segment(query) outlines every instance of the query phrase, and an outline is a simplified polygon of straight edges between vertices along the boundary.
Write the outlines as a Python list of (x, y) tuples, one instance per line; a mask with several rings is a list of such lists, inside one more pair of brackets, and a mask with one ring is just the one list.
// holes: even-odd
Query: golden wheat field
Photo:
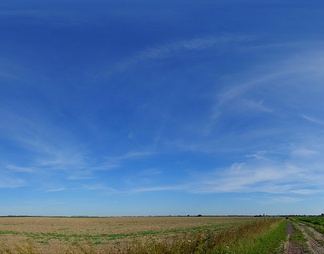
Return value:
[(180, 237), (184, 239), (190, 235), (197, 234), (202, 231), (211, 230), (215, 232), (241, 225), (248, 222), (257, 220), (253, 217), (205, 217), (111, 217), (89, 218), (47, 217), (4, 217), (0, 218), (0, 253), (107, 253), (130, 252), (130, 246), (137, 244), (143, 245), (147, 241), (168, 241)]

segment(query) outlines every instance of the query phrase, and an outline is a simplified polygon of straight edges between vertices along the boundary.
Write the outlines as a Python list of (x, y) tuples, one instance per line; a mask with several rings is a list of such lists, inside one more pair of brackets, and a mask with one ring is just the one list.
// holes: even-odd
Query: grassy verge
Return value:
[(283, 253), (284, 245), (287, 236), (286, 233), (286, 222), (281, 219), (275, 222), (271, 223), (267, 226), (262, 229), (260, 229), (259, 233), (255, 235), (251, 235), (250, 238), (243, 242), (241, 250), (237, 250), (237, 252), (232, 253), (236, 253), (261, 254), (259, 253), (268, 254)]
[(295, 219), (302, 222), (303, 222), (317, 230), (319, 232), (323, 234), (324, 234), (324, 217), (299, 217)]

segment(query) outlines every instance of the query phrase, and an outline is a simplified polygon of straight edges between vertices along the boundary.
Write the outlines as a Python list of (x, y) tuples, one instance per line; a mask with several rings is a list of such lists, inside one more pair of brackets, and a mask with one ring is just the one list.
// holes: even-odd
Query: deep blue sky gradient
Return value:
[(0, 215), (108, 215), (247, 214), (318, 214), (323, 212), (324, 174), (323, 162), (324, 142), (324, 86), (324, 4), (320, 1), (177, 1), (51, 1), (33, 1), (2, 1), (0, 11)]

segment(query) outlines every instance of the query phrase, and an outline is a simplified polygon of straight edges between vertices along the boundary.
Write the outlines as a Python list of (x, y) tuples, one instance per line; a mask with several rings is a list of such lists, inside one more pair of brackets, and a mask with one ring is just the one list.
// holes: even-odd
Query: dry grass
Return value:
[(35, 233), (43, 232), (44, 233), (56, 232), (71, 233), (89, 233), (100, 234), (109, 233), (113, 234), (126, 233), (132, 233), (142, 231), (166, 230), (184, 228), (189, 228), (197, 226), (212, 225), (226, 223), (234, 223), (255, 220), (253, 217), (111, 217), (89, 218), (46, 217), (45, 217), (2, 217), (0, 220), (0, 230), (5, 230), (9, 231)]
[[(262, 231), (256, 229), (257, 223), (248, 223), (257, 219), (252, 217), (146, 217), (100, 218), (0, 218), (0, 253), (14, 254), (19, 253), (84, 253), (88, 254), (97, 253), (186, 253), (206, 253), (207, 249), (223, 248), (229, 248), (233, 240), (238, 244), (238, 236), (258, 234)], [(258, 219), (263, 227), (269, 228), (274, 219), (266, 225), (263, 219)], [(250, 228), (254, 224), (254, 229)]]

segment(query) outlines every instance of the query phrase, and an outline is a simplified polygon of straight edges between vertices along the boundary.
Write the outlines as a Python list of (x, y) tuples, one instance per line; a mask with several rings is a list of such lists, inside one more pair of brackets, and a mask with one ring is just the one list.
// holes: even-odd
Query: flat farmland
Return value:
[[(85, 218), (55, 217), (0, 217), (0, 253), (146, 253), (144, 250), (148, 253), (173, 253), (172, 249), (184, 248), (184, 252), (176, 252), (179, 253), (186, 253), (186, 248), (195, 248), (213, 234), (221, 235), (220, 232), (232, 232), (255, 225), (263, 225), (266, 220), (266, 229), (278, 224), (279, 219), (268, 219), (249, 217), (203, 217), (107, 217), (93, 218), (89, 217)], [(161, 249), (161, 251), (152, 251), (152, 247), (154, 250)], [(232, 244), (228, 243), (227, 248)]]

